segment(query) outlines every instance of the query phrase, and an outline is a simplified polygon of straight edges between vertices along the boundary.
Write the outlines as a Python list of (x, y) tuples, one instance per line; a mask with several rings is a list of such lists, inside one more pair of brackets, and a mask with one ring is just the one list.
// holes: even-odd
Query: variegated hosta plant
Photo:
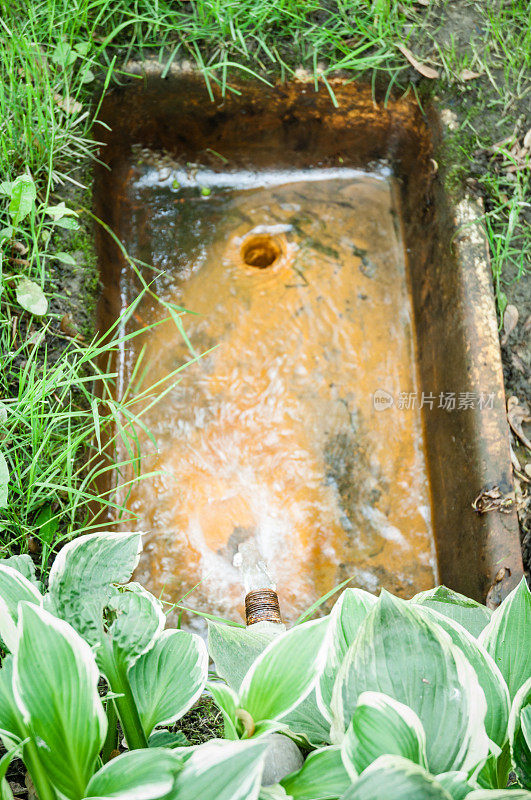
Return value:
[(211, 623), (209, 627), (209, 649), (221, 681), (209, 682), (209, 688), (224, 717), (226, 738), (237, 739), (261, 738), (267, 730), (278, 729), (310, 751), (301, 769), (283, 778), (277, 785), (262, 788), (262, 800), (388, 800), (514, 798), (531, 796), (531, 720), (531, 596), (524, 579), (495, 612), (442, 586), (404, 602), (384, 591), (378, 599), (362, 590), (345, 589), (328, 617), (284, 631), (270, 624), (243, 629)]
[[(211, 623), (208, 644), (219, 677), (207, 684), (208, 655), (201, 638), (181, 630), (165, 630), (161, 604), (138, 584), (128, 582), (137, 562), (142, 536), (137, 533), (100, 533), (79, 538), (64, 547), (53, 564), (46, 593), (37, 582), (31, 559), (25, 555), (0, 561), (0, 635), (5, 653), (0, 671), (0, 735), (7, 751), (0, 761), (0, 800), (11, 800), (5, 774), (11, 758), (23, 758), (41, 800), (107, 799), (142, 800), (423, 800), (531, 798), (531, 678), (531, 595), (523, 581), (495, 612), (441, 586), (405, 602), (383, 591), (379, 599), (361, 590), (346, 589), (329, 616), (285, 630), (271, 624), (244, 628)], [(184, 714), (207, 686), (224, 719), (225, 739), (186, 747), (166, 728)], [(283, 766), (283, 748), (294, 750), (300, 765), (294, 772)], [(129, 752), (110, 759), (118, 744), (117, 717)], [(304, 763), (293, 742), (306, 754)]]

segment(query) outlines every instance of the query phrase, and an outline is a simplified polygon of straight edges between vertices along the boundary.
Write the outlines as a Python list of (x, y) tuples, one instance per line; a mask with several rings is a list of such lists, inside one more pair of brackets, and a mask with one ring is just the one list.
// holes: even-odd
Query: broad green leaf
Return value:
[(177, 778), (176, 787), (169, 800), (234, 800), (257, 800), (259, 792), (264, 760), (268, 745), (267, 738), (244, 741), (212, 741), (197, 747), (185, 764)]
[(254, 721), (281, 719), (304, 700), (314, 687), (324, 663), (324, 659), (321, 647), (329, 620), (325, 618), (297, 626), (272, 642), (253, 664), (244, 679), (240, 691), (240, 705), (251, 714)]
[(24, 310), (36, 316), (43, 316), (47, 313), (48, 307), (48, 301), (40, 286), (27, 278), (24, 277), (17, 281), (15, 292), (17, 301)]
[(11, 652), (15, 652), (18, 641), (17, 623), (18, 619), (18, 604), (23, 601), (41, 605), (43, 600), (42, 596), (34, 584), (23, 575), (15, 568), (9, 565), (4, 561), (0, 561), (0, 638)]
[(35, 524), (39, 529), (38, 534), (41, 541), (49, 545), (51, 544), (59, 525), (59, 518), (54, 514), (51, 503), (46, 503), (40, 510), (35, 520)]
[(73, 800), (84, 797), (86, 786), (94, 770), (96, 759), (105, 739), (106, 717), (98, 692), (99, 673), (91, 648), (69, 625), (38, 606), (24, 602), (20, 608), (19, 622), (20, 640), (14, 659), (13, 685), (15, 698), (29, 731), (36, 743), (40, 760), (50, 780), (58, 792)]
[(12, 191), (13, 181), (0, 181), (0, 195), (6, 196), (10, 197)]
[(511, 700), (513, 700), (517, 692), (523, 684), (531, 675), (531, 593), (523, 577), (519, 584), (505, 599), (499, 607), (495, 610), (489, 623), (480, 635), (479, 640), (492, 657), (499, 668), (507, 683)]
[(103, 609), (115, 591), (110, 584), (127, 582), (137, 564), (141, 547), (141, 533), (102, 532), (79, 537), (62, 548), (52, 566), (49, 578), (49, 592), (45, 598), (45, 604), (58, 616), (66, 620), (91, 644), (97, 644), (101, 637), (101, 623)]
[(507, 729), (509, 717), (510, 703), (507, 685), (500, 671), (492, 658), (483, 647), (462, 625), (431, 608), (424, 607), (421, 612), (426, 614), (437, 622), (450, 637), (453, 643), (460, 648), (475, 671), (480, 685), (484, 692), (487, 703), (487, 711), (485, 719), (485, 729), (490, 739), (501, 748), (507, 740)]
[(9, 469), (5, 457), (0, 450), (0, 509), (6, 508), (8, 504), (9, 488)]
[(149, 736), (148, 743), (148, 748), (166, 748), (170, 749), (178, 747), (183, 747), (190, 746), (190, 743), (185, 734), (180, 730), (174, 732), (164, 729), (156, 730)]
[(462, 800), (474, 789), (478, 788), (476, 784), (469, 780), (466, 772), (453, 771), (439, 774), (435, 776), (436, 779), (451, 796), (453, 800)]
[(239, 738), (237, 731), (236, 712), (239, 706), (239, 699), (236, 692), (228, 686), (218, 681), (214, 682), (208, 682), (207, 687), (222, 714), (224, 721), (224, 739), (235, 740)]
[(202, 693), (208, 674), (208, 656), (204, 642), (198, 635), (181, 630), (166, 630), (156, 639), (153, 647), (140, 657), (129, 670), (128, 676), (146, 736), (149, 736), (155, 726), (168, 725), (179, 719), (192, 706)]
[(82, 83), (85, 84), (92, 82), (95, 78), (95, 75), (88, 65), (79, 70), (79, 77)]
[(36, 196), (36, 188), (33, 179), (28, 175), (21, 175), (16, 178), (11, 187), (11, 198), (8, 210), (14, 226), (18, 225), (21, 221), (27, 217), (34, 207)]
[(40, 582), (36, 579), (35, 565), (32, 558), (29, 554), (22, 554), (20, 555), (14, 555), (0, 561), (0, 565), (11, 567), (18, 571), (38, 589), (40, 589)]
[(377, 602), (377, 598), (364, 590), (348, 588), (344, 591), (334, 606), (329, 617), (329, 623), (324, 644), (326, 659), (324, 670), (316, 687), (317, 701), (322, 714), (330, 723), (333, 717), (330, 708), (333, 689), (338, 670), (363, 621)]
[(147, 653), (163, 629), (166, 621), (161, 602), (138, 583), (130, 583), (111, 596), (107, 604), (107, 610), (112, 612), (115, 618), (108, 630), (108, 634), (114, 645), (124, 652), (128, 665), (133, 664), (142, 654)]
[(116, 800), (158, 800), (167, 796), (173, 789), (176, 781), (176, 777), (182, 768), (182, 762), (176, 755), (170, 752), (158, 749), (154, 750), (147, 749), (128, 752), (113, 759), (104, 766), (90, 779), (86, 791), (86, 797), (92, 800), (99, 800), (105, 798), (112, 798)]
[(70, 217), (62, 217), (59, 219), (54, 220), (54, 225), (55, 225), (64, 229), (71, 230), (78, 230), (80, 226), (78, 222), (74, 219)]
[(315, 751), (310, 754), (299, 771), (291, 774), (280, 781), (281, 785), (294, 800), (333, 800), (343, 795), (352, 782), (346, 771), (342, 760), (339, 746), (330, 746)]
[(282, 718), (282, 723), (289, 728), (290, 732), (306, 742), (313, 747), (319, 747), (331, 743), (330, 732), (330, 723), (322, 714), (317, 702), (316, 692), (313, 689), (308, 696), (295, 708)]
[(290, 795), (287, 794), (283, 787), (279, 784), (275, 784), (268, 786), (262, 786), (260, 790), (259, 796), (259, 800), (293, 800)]
[(67, 42), (59, 41), (56, 46), (51, 57), (53, 62), (61, 67), (65, 67), (74, 63), (77, 57), (76, 53), (75, 53)]
[(65, 217), (77, 217), (78, 213), (66, 207), (64, 200), (58, 204), (54, 206), (47, 206), (46, 210), (46, 214), (50, 216), (55, 222), (57, 222)]
[(407, 706), (383, 694), (375, 692), (364, 692), (360, 696), (350, 724), (341, 746), (341, 752), (345, 767), (353, 780), (381, 755), (399, 755), (426, 768), (426, 747), (425, 732), (418, 716)]
[(56, 260), (60, 261), (62, 263), (69, 265), (75, 266), (77, 262), (73, 256), (69, 253), (60, 251), (61, 252), (56, 252), (51, 255)]
[(493, 612), (485, 606), (467, 597), (444, 586), (439, 586), (433, 589), (419, 593), (412, 598), (410, 602), (429, 607), (459, 623), (476, 639), (489, 622)]
[(482, 789), (474, 790), (466, 796), (466, 800), (531, 800), (531, 792), (523, 789), (510, 790), (506, 789), (496, 789), (492, 790)]
[(256, 659), (276, 637), (285, 633), (282, 625), (278, 631), (272, 626), (266, 628), (254, 626), (243, 628), (238, 628), (209, 621), (208, 628), (208, 651), (214, 662), (217, 674), (226, 681), (228, 685), (236, 691), (238, 691), (246, 674)]
[(509, 735), (513, 764), (520, 784), (527, 789), (531, 789), (531, 676), (517, 692), (511, 710), (509, 725)]
[(458, 647), (453, 644), (448, 634), (435, 622), (427, 620), (421, 608), (396, 598), (384, 590), (379, 601), (363, 623), (340, 668), (334, 689), (332, 708), (334, 715), (332, 740), (340, 742), (353, 714), (360, 694), (366, 691), (381, 692), (408, 706), (417, 714), (425, 730), (428, 765), (433, 773), (455, 770), (471, 770), (488, 755), (489, 741), (484, 728), (486, 701), (474, 670)]
[(451, 795), (422, 767), (399, 756), (393, 755), (383, 755), (364, 771), (358, 779), (343, 796), (341, 800), (452, 800)]

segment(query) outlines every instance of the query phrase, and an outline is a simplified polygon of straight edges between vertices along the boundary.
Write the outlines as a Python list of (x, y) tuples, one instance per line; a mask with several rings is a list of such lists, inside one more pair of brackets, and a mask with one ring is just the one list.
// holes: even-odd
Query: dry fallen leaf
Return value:
[(436, 70), (419, 62), (408, 48), (401, 44), (396, 46), (412, 66), (423, 76), (430, 79), (437, 79), (440, 73)]
[(519, 313), (517, 307), (511, 304), (508, 304), (505, 309), (503, 317), (503, 322), (504, 334), (501, 340), (502, 346), (506, 344), (510, 335), (516, 327), (519, 317)]
[(493, 511), (499, 511), (503, 513), (509, 513), (513, 510), (514, 504), (514, 491), (503, 495), (498, 486), (494, 486), (491, 490), (483, 490), (478, 496), (472, 504), (473, 509), (480, 514), (487, 513)]
[(528, 449), (531, 450), (531, 442), (526, 436), (522, 427), (522, 423), (531, 421), (531, 416), (528, 409), (525, 405), (520, 405), (518, 398), (515, 396), (510, 396), (507, 401), (507, 417), (509, 425), (515, 434)]
[(523, 144), (524, 148), (528, 151), (531, 151), (531, 127), (527, 132), (525, 136), (524, 135)]
[(468, 69), (464, 69), (460, 72), (459, 77), (462, 81), (466, 81), (474, 79), (480, 77), (482, 73), (480, 73), (474, 72)]
[(79, 102), (69, 97), (65, 98), (58, 93), (54, 93), (54, 99), (57, 105), (68, 114), (75, 114), (81, 112), (83, 107)]
[(525, 474), (530, 478), (531, 478), (531, 462), (529, 463), (527, 463), (524, 467)]

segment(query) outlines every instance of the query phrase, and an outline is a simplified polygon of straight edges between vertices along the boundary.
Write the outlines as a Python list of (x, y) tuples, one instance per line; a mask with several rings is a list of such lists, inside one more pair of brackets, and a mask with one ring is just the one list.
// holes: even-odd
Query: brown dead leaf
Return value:
[(511, 361), (514, 367), (524, 375), (528, 372), (527, 371), (526, 367), (522, 359), (515, 353), (511, 353)]
[(524, 467), (524, 471), (526, 475), (530, 478), (531, 478), (531, 462), (529, 463), (527, 463)]
[(425, 7), (429, 6), (430, 0), (415, 0), (418, 5), (421, 5)]
[(419, 62), (408, 48), (401, 44), (397, 45), (397, 46), (400, 51), (417, 72), (429, 79), (437, 79), (439, 76), (439, 72), (432, 68)]
[(495, 486), (491, 489), (486, 489), (481, 492), (472, 504), (473, 509), (480, 514), (488, 513), (492, 511), (499, 511), (505, 513), (509, 513), (513, 510), (514, 504), (514, 492), (510, 492), (505, 495), (502, 494), (498, 486)]
[(525, 135), (523, 140), (523, 144), (524, 148), (528, 151), (531, 151), (531, 128), (530, 128)]
[(459, 74), (459, 78), (463, 81), (473, 80), (481, 76), (482, 73), (478, 73), (467, 69), (463, 69)]
[(504, 346), (507, 342), (511, 333), (513, 332), (517, 325), (519, 317), (519, 313), (517, 307), (511, 304), (508, 304), (505, 309), (503, 319), (504, 336), (501, 339), (501, 344)]
[(531, 442), (526, 436), (523, 430), (522, 423), (531, 421), (531, 416), (528, 409), (525, 405), (520, 405), (518, 398), (515, 396), (510, 396), (507, 401), (507, 420), (512, 430), (515, 434), (526, 447), (531, 451)]
[(73, 99), (69, 97), (65, 98), (59, 93), (54, 93), (54, 99), (57, 105), (68, 114), (76, 114), (81, 112), (83, 107), (78, 101)]
[(83, 337), (76, 328), (71, 314), (67, 313), (62, 317), (60, 325), (60, 329), (62, 333), (69, 337), (74, 339), (83, 340)]

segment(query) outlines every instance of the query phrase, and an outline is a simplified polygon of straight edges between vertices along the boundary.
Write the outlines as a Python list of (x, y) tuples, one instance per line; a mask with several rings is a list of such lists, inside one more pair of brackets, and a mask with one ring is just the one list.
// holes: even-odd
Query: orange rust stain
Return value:
[[(240, 542), (254, 536), (276, 580), (284, 617), (290, 621), (343, 578), (353, 577), (352, 585), (376, 591), (383, 586), (405, 597), (434, 585), (436, 578), (420, 412), (392, 407), (379, 412), (373, 408), (372, 395), (379, 388), (394, 394), (417, 391), (412, 324), (403, 250), (390, 181), (368, 175), (357, 180), (289, 184), (266, 190), (233, 192), (226, 201), (218, 200), (220, 212), (201, 252), (174, 273), (166, 298), (197, 313), (183, 318), (189, 338), (197, 353), (219, 344), (216, 349), (180, 373), (179, 383), (142, 418), (158, 440), (156, 450), (139, 431), (145, 451), (144, 472), (160, 470), (162, 474), (135, 483), (127, 504), (146, 534), (145, 549), (136, 577), (154, 593), (174, 602), (200, 582), (186, 603), (210, 612), (237, 619), (243, 610), (243, 587), (232, 560)], [(169, 320), (153, 330), (147, 339), (145, 385), (163, 379), (191, 357), (173, 323)], [(272, 265), (261, 269), (244, 263), (245, 243), (255, 230), (273, 237), (278, 256)], [(140, 306), (141, 319), (151, 321), (154, 311), (146, 304)], [(183, 213), (167, 199), (163, 212)], [(157, 227), (157, 209), (150, 209), (152, 229)], [(198, 218), (208, 206), (198, 204)]]

